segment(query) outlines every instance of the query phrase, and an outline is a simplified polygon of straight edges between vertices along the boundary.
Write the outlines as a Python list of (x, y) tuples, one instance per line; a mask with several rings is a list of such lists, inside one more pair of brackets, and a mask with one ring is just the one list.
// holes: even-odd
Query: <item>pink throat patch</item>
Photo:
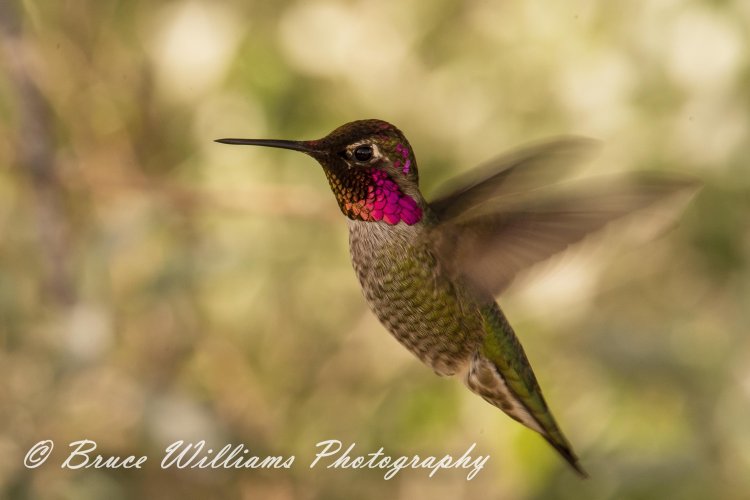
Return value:
[(347, 202), (344, 207), (363, 220), (384, 221), (389, 224), (394, 225), (401, 221), (408, 225), (412, 225), (420, 221), (422, 217), (422, 210), (414, 199), (402, 192), (396, 183), (389, 178), (386, 173), (375, 169), (372, 173), (373, 184), (369, 185), (366, 199), (353, 203)]

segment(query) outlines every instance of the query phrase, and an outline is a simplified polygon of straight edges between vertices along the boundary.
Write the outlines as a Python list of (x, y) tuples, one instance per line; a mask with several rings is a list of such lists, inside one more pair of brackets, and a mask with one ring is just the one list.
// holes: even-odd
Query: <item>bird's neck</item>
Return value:
[(404, 224), (409, 226), (419, 223), (423, 217), (423, 210), (417, 198), (418, 193), (408, 194), (383, 170), (372, 168), (353, 171), (341, 172), (331, 169), (325, 170), (329, 183), (341, 210), (349, 219), (359, 221), (392, 225)]

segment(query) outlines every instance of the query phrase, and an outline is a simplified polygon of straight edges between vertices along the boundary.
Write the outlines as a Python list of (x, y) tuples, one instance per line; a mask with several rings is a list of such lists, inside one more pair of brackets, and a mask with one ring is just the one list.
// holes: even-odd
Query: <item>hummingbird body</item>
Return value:
[(370, 308), (394, 337), (423, 362), (441, 376), (459, 375), (468, 388), (516, 420), (540, 433), (569, 460), (579, 473), (585, 475), (548, 409), (525, 352), (501, 310), (491, 295), (479, 296), (468, 291), (467, 284), (453, 282), (428, 243), (428, 221), (411, 226), (376, 224), (359, 221), (349, 221), (350, 248), (352, 263)]
[(320, 140), (306, 141), (247, 139), (222, 139), (217, 142), (276, 147), (304, 152), (319, 161), (342, 213), (348, 218), (351, 259), (368, 304), (384, 326), (404, 346), (439, 375), (460, 377), (469, 389), (516, 420), (542, 435), (580, 475), (587, 476), (550, 412), (522, 346), (494, 298), (520, 270), (559, 251), (605, 223), (674, 191), (685, 183), (650, 181), (615, 189), (600, 189), (542, 202), (523, 196), (539, 188), (535, 173), (553, 164), (553, 176), (560, 176), (559, 160), (574, 156), (591, 144), (580, 139), (561, 140), (506, 157), (458, 181), (452, 192), (428, 203), (419, 190), (416, 156), (405, 137), (395, 126), (380, 120), (360, 120), (341, 126)]
[(473, 352), (482, 341), (482, 323), (477, 306), (470, 296), (448, 278), (431, 248), (425, 242), (425, 222), (410, 226), (403, 224), (396, 225), (376, 224), (360, 221), (349, 221), (349, 235), (352, 263), (370, 308), (396, 339), (439, 375), (453, 375), (464, 371)]

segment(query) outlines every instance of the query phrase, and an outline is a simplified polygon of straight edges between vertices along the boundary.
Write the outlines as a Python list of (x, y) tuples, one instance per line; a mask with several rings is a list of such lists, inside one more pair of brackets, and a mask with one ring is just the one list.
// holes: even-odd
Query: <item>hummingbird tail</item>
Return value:
[(581, 465), (577, 457), (573, 452), (570, 446), (562, 446), (545, 434), (542, 435), (545, 439), (566, 461), (575, 471), (581, 478), (585, 479), (589, 478), (589, 475)]
[(573, 451), (571, 446), (560, 430), (552, 414), (548, 408), (524, 351), (507, 320), (497, 305), (493, 304), (482, 312), (485, 322), (485, 339), (483, 344), (474, 354), (464, 380), (469, 389), (519, 422), (542, 435), (582, 478), (588, 477)]

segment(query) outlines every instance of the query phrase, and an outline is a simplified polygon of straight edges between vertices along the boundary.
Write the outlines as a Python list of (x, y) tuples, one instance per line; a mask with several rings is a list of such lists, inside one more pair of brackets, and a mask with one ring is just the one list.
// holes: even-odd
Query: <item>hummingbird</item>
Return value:
[(594, 145), (592, 140), (571, 137), (558, 139), (508, 154), (452, 181), (445, 193), (428, 203), (420, 190), (416, 155), (404, 134), (395, 126), (379, 119), (351, 121), (319, 140), (217, 139), (219, 143), (273, 147), (303, 152), (319, 162), (348, 226), (351, 261), (369, 307), (389, 332), (412, 353), (441, 376), (458, 376), (471, 391), (541, 436), (583, 477), (588, 476), (550, 411), (522, 345), (495, 299), (520, 271), (560, 251), (610, 221), (649, 204), (685, 186), (683, 181), (666, 178), (637, 179), (617, 185), (606, 185), (544, 197), (538, 194), (544, 183), (563, 176), (565, 164), (580, 158)]

